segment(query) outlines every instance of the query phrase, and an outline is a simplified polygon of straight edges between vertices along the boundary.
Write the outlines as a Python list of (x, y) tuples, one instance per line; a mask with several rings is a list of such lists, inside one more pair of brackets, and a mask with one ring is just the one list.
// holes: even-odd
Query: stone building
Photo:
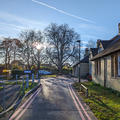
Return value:
[[(97, 42), (96, 55), (92, 55), (94, 51), (94, 50), (92, 51), (91, 49), (90, 56), (91, 63), (92, 69), (92, 79), (93, 81), (102, 85), (105, 87), (112, 88), (112, 89), (120, 91), (120, 29), (119, 30), (119, 34), (112, 38), (113, 39), (107, 40), (98, 40)], [(120, 28), (120, 24), (119, 23), (119, 28)]]
[(89, 73), (89, 50), (87, 49), (86, 48), (84, 58), (79, 62), (81, 63), (77, 62), (77, 63), (73, 65), (73, 69), (72, 74), (73, 76), (78, 77), (79, 73), (79, 64), (80, 66), (80, 74), (81, 78), (85, 78)]

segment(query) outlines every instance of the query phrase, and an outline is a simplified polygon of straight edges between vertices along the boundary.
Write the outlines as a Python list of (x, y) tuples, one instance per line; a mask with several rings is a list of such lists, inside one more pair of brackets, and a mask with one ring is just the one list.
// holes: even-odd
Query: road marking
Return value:
[(79, 104), (83, 110), (84, 113), (88, 119), (89, 120), (91, 120), (90, 116), (88, 114), (84, 108), (76, 94), (71, 86), (70, 87), (73, 93)]
[[(38, 89), (35, 93), (31, 95), (25, 103), (13, 114), (9, 120), (14, 120), (12, 119), (16, 120), (19, 120), (20, 118), (25, 112), (30, 105), (33, 101), (37, 95), (38, 95), (42, 88)], [(23, 109), (21, 108), (26, 107)], [(14, 117), (18, 116), (17, 117), (17, 118)]]
[(81, 120), (85, 120), (85, 118), (82, 113), (77, 102), (76, 101), (71, 90), (69, 86), (68, 87), (69, 91), (72, 98), (77, 109), (81, 118), (83, 119)]
[(20, 108), (11, 116), (10, 120), (14, 120), (12, 119), (14, 118), (18, 115), (22, 108), (24, 108), (30, 100), (36, 93), (37, 91), (35, 93), (30, 96), (22, 106), (20, 106)]

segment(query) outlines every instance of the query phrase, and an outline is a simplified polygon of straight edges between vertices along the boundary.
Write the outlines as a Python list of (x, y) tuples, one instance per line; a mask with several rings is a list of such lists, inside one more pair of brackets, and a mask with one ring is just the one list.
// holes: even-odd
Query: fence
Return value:
[(84, 92), (86, 97), (88, 97), (88, 88), (82, 84), (80, 86), (80, 91), (83, 91)]

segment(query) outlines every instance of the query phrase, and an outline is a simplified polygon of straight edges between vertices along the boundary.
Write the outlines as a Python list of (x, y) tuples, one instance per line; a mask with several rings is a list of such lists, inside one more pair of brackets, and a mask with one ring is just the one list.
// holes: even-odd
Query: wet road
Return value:
[[(42, 82), (41, 80), (42, 86), (41, 92), (39, 89), (34, 96), (34, 99), (30, 100), (30, 104), (28, 105), (26, 105), (19, 109), (19, 112), (21, 109), (22, 113), (21, 111), (18, 115), (17, 114), (15, 120), (91, 120), (88, 114), (86, 116), (84, 111), (82, 108), (77, 101), (77, 97), (76, 99), (75, 96), (69, 84), (72, 83), (72, 80), (70, 80), (67, 78), (61, 77), (57, 77), (59, 78), (55, 78), (43, 79)], [(84, 115), (83, 113), (84, 112)]]

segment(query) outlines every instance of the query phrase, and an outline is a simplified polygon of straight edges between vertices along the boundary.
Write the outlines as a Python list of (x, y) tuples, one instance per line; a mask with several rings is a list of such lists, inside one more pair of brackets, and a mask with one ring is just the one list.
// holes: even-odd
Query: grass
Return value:
[(79, 89), (80, 84), (79, 83), (75, 83), (73, 86), (76, 88), (79, 93), (83, 98), (85, 102), (89, 105), (90, 109), (92, 110), (94, 114), (98, 119), (99, 120), (120, 120), (120, 93), (109, 88), (105, 88), (99, 85), (92, 82), (86, 82), (82, 83), (89, 89), (89, 97), (87, 98), (83, 95), (84, 94), (80, 92)]
[[(15, 82), (5, 82), (4, 85), (17, 85), (15, 84), (20, 85), (21, 89), (20, 87), (20, 96), (21, 96), (25, 94), (29, 91), (36, 86), (37, 86), (38, 83), (32, 83), (30, 80), (29, 85), (29, 86), (30, 87), (26, 88), (26, 82), (24, 82), (24, 94), (23, 91), (23, 82), (21, 81), (17, 81), (17, 83)], [(3, 83), (0, 83), (0, 90), (4, 89), (3, 88), (3, 85), (2, 87)]]
[(0, 104), (0, 112), (4, 111), (3, 110), (2, 106)]
[(3, 88), (3, 86), (0, 86), (0, 90), (4, 89)]
[[(19, 97), (23, 97), (24, 94), (25, 94), (33, 88), (39, 84), (37, 83), (32, 83), (30, 80), (29, 85), (29, 86), (30, 87), (26, 88), (26, 82), (24, 82), (24, 93), (23, 91), (23, 82), (22, 81), (18, 81), (17, 84), (21, 85), (20, 86), (20, 92)], [(17, 82), (6, 82), (5, 85), (15, 85), (16, 83)], [(0, 104), (0, 112), (4, 111), (3, 110), (2, 106)], [(0, 90), (3, 89), (3, 88), (4, 87), (0, 86)], [(2, 85), (4, 84), (2, 83), (0, 83), (0, 85)]]
[(24, 82), (24, 93), (23, 90), (23, 82), (21, 85), (20, 92), (20, 96), (23, 96), (25, 94), (33, 88), (39, 84), (37, 83), (35, 83), (29, 82), (29, 86), (30, 87), (26, 88), (26, 82)]
[(56, 77), (56, 75), (41, 75), (41, 77), (46, 77), (44, 78), (52, 77), (54, 77), (52, 78)]

